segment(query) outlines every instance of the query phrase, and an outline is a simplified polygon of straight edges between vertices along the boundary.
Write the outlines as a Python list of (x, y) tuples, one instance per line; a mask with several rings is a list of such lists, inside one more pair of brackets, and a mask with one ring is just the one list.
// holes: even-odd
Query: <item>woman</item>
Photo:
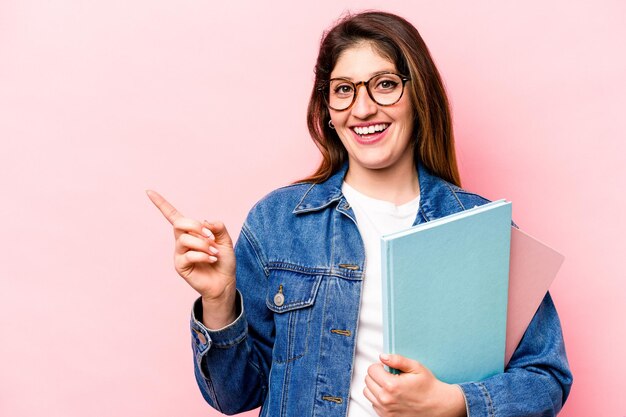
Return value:
[[(486, 199), (462, 190), (455, 159), (449, 107), (440, 76), (418, 31), (404, 19), (387, 13), (369, 12), (346, 17), (324, 35), (317, 62), (315, 83), (308, 110), (308, 127), (324, 158), (316, 174), (296, 184), (276, 190), (254, 205), (245, 222), (235, 249), (224, 225), (186, 219), (154, 191), (148, 194), (174, 226), (176, 241), (175, 262), (177, 270), (201, 296), (193, 308), (191, 324), (196, 378), (205, 399), (218, 410), (230, 414), (262, 406), (261, 416), (494, 416), (556, 415), (567, 397), (571, 382), (558, 316), (548, 294), (544, 300), (504, 373), (482, 381), (451, 385), (440, 381), (421, 363), (396, 355), (382, 355), (379, 236), (485, 203)], [(399, 376), (385, 372), (384, 365), (404, 371)]]

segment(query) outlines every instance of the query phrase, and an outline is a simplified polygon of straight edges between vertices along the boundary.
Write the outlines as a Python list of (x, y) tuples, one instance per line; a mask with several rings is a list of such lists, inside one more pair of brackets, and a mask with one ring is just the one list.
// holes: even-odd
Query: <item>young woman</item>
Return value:
[[(184, 217), (158, 194), (149, 191), (149, 196), (174, 226), (176, 270), (201, 296), (193, 306), (191, 325), (196, 378), (204, 398), (219, 411), (232, 414), (262, 406), (261, 416), (556, 416), (567, 397), (572, 380), (566, 358), (559, 320), (549, 294), (543, 301), (505, 372), (482, 381), (451, 385), (438, 380), (424, 365), (404, 357), (382, 353), (382, 329), (379, 236), (488, 202), (484, 198), (461, 189), (455, 158), (449, 107), (441, 79), (424, 42), (412, 24), (394, 14), (369, 12), (346, 17), (324, 35), (315, 69), (316, 77), (308, 112), (308, 127), (324, 158), (318, 170), (308, 179), (272, 192), (253, 207), (244, 224), (235, 249), (223, 224), (202, 222)], [(385, 371), (384, 364), (404, 371), (398, 376)]]

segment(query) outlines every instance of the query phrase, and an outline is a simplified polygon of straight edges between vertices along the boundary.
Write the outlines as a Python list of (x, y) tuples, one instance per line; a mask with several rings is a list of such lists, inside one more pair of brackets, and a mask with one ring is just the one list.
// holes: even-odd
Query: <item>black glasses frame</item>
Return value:
[[(355, 102), (358, 94), (358, 87), (363, 85), (372, 101), (378, 105), (386, 107), (396, 104), (402, 97), (404, 92), (404, 88), (407, 81), (411, 79), (399, 73), (389, 72), (383, 72), (374, 75), (368, 81), (360, 81), (355, 83), (348, 79), (343, 77), (333, 78), (324, 83), (318, 90), (322, 93), (324, 100), (329, 108), (336, 111), (344, 111), (350, 109)], [(396, 75), (402, 80), (402, 90), (400, 95), (397, 100), (392, 103), (384, 104), (379, 103), (374, 97), (369, 87), (370, 80), (387, 74)], [(337, 80), (344, 81), (352, 85), (354, 89), (354, 92), (351, 103), (346, 107), (341, 109), (332, 107), (329, 102), (329, 93), (328, 89), (332, 81), (336, 81)]]

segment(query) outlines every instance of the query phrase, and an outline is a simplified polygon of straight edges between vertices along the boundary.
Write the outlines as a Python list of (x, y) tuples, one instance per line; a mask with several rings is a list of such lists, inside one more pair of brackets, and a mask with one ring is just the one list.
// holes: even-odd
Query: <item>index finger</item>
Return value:
[(396, 378), (397, 376), (386, 371), (381, 363), (376, 363), (369, 366), (367, 372), (367, 376), (369, 376), (371, 380), (381, 387), (385, 386), (386, 382), (392, 378)]
[(184, 216), (173, 206), (158, 193), (152, 190), (146, 190), (147, 195), (152, 202), (161, 212), (168, 221), (172, 224), (179, 218)]

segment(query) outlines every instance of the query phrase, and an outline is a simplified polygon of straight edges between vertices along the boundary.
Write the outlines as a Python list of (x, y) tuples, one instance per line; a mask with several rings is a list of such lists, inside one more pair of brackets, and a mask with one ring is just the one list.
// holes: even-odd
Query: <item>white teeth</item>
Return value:
[(372, 134), (376, 132), (380, 132), (384, 130), (388, 127), (388, 124), (384, 123), (385, 124), (380, 124), (372, 125), (364, 127), (354, 127), (353, 129), (357, 134), (362, 135)]

